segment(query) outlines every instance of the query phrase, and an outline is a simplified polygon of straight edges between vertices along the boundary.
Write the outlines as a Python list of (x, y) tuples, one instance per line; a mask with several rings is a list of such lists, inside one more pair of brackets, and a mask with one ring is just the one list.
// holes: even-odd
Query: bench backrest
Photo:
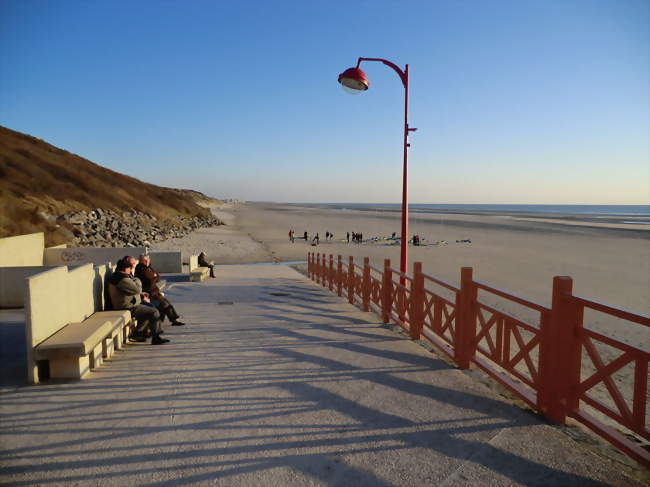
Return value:
[(152, 266), (158, 273), (182, 273), (182, 261), (181, 252), (173, 251), (150, 251)]
[(38, 266), (43, 265), (44, 241), (44, 234), (41, 232), (31, 234), (0, 238), (0, 267), (31, 266)]
[(196, 255), (191, 255), (189, 259), (189, 270), (190, 272), (198, 267), (199, 267), (198, 262), (198, 256)]
[(19, 267), (0, 267), (0, 307), (9, 308), (19, 308), (24, 307), (24, 298), (25, 294), (24, 289), (26, 278), (53, 268), (56, 266), (21, 266)]

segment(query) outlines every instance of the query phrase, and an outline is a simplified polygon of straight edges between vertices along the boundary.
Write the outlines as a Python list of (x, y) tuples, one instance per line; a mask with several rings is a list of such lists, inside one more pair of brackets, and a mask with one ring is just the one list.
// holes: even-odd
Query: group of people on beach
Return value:
[[(117, 262), (115, 270), (109, 279), (109, 295), (112, 307), (116, 310), (129, 310), (132, 318), (135, 323), (128, 339), (135, 342), (146, 342), (149, 335), (152, 345), (162, 345), (170, 341), (161, 337), (164, 332), (162, 328), (162, 324), (166, 318), (172, 326), (182, 326), (186, 325), (179, 320), (180, 316), (172, 304), (158, 286), (160, 275), (151, 265), (151, 257), (147, 254), (141, 254), (137, 260), (131, 256), (125, 256)], [(201, 252), (199, 256), (199, 266), (210, 268), (210, 276), (214, 278), (214, 263), (207, 261), (205, 253)]]

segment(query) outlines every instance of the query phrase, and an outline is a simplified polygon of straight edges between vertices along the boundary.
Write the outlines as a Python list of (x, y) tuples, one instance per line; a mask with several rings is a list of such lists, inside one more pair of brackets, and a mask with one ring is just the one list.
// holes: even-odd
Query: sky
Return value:
[(285, 202), (401, 202), (404, 90), (396, 73), (382, 63), (361, 63), (370, 81), (370, 90), (356, 96), (346, 95), (337, 82), (338, 74), (363, 57), (382, 57), (410, 70), (409, 124), (418, 129), (409, 139), (409, 201), (415, 203), (592, 204), (650, 204), (650, 3), (646, 0), (565, 0), (289, 1), (66, 1), (0, 0), (0, 125), (35, 136), (107, 167), (159, 185), (196, 189), (216, 197)]

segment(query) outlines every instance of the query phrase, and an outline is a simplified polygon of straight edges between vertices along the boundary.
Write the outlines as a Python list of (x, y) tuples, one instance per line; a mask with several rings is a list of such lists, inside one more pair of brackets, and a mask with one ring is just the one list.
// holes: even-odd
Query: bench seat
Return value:
[(125, 329), (131, 320), (130, 312), (126, 310), (96, 312), (83, 322), (71, 323), (35, 347), (35, 359), (40, 360), (50, 360), (50, 378), (69, 378), (80, 379), (91, 370), (100, 366), (104, 358), (109, 358), (116, 349), (121, 349), (124, 343)]
[(190, 270), (190, 281), (193, 282), (200, 282), (207, 278), (209, 274), (210, 269), (207, 267), (196, 267), (196, 268)]

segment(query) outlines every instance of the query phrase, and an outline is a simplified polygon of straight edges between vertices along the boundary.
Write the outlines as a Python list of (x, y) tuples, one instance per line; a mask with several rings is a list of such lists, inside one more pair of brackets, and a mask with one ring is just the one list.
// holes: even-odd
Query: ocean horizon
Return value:
[[(466, 212), (516, 214), (544, 214), (595, 216), (650, 218), (650, 205), (568, 205), (546, 204), (409, 204), (409, 211), (426, 213), (442, 211), (455, 212)], [(401, 203), (333, 203), (290, 203), (296, 205), (326, 207), (343, 210), (349, 209), (375, 211), (398, 211), (401, 207)]]

